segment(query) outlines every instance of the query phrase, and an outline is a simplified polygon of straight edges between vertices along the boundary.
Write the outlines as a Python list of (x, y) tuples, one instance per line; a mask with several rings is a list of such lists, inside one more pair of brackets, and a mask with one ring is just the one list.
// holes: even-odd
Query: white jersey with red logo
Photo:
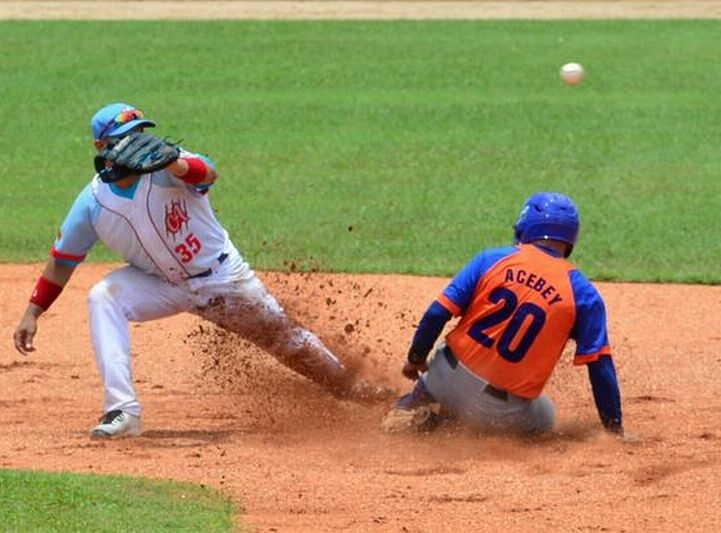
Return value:
[[(97, 175), (79, 195), (65, 220), (51, 253), (57, 260), (75, 263), (82, 261), (95, 242), (100, 240), (123, 257), (125, 261), (145, 272), (156, 275), (176, 283), (205, 272), (217, 265), (218, 258), (223, 254), (237, 253), (229, 239), (228, 233), (218, 222), (208, 199), (207, 188), (189, 185), (165, 170), (143, 175), (131, 188), (122, 189), (116, 185), (102, 182)], [(185, 157), (198, 155), (184, 152), (180, 155)]]

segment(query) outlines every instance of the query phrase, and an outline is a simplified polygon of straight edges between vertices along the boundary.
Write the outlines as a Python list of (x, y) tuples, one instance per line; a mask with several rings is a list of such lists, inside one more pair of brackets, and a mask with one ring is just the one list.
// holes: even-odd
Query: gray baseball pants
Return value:
[(544, 395), (532, 400), (516, 396), (496, 388), (481, 378), (473, 374), (459, 362), (444, 343), (437, 348), (429, 364), (429, 369), (421, 378), (427, 390), (437, 402), (449, 409), (455, 416), (468, 425), (481, 431), (501, 431), (525, 433), (539, 433), (551, 430), (555, 420), (555, 408), (551, 400)]

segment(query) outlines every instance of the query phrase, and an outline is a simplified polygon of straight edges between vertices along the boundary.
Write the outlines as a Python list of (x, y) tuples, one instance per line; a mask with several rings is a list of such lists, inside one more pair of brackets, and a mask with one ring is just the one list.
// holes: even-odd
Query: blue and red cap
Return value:
[(153, 127), (157, 124), (151, 120), (144, 118), (144, 113), (139, 109), (125, 103), (112, 103), (102, 108), (95, 113), (91, 120), (91, 126), (94, 138), (97, 140), (104, 139), (108, 137), (117, 137), (139, 126), (148, 127)]

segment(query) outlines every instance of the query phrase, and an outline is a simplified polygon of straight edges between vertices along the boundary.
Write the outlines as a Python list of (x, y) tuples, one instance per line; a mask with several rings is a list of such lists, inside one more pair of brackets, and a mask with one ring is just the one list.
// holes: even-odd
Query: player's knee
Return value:
[(552, 430), (555, 424), (556, 414), (556, 410), (554, 405), (550, 398), (544, 395), (534, 400), (531, 405), (531, 424), (530, 431), (534, 433), (544, 433)]
[(111, 288), (111, 284), (106, 280), (101, 280), (92, 287), (88, 294), (88, 304), (91, 309), (103, 306), (113, 305), (115, 301), (113, 296), (113, 292)]

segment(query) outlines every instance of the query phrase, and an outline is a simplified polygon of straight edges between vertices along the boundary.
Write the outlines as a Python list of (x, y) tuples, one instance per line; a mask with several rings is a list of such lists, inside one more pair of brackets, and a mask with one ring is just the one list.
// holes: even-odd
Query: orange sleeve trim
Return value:
[(593, 353), (589, 354), (576, 354), (574, 358), (574, 365), (584, 365), (593, 362), (597, 361), (601, 356), (607, 355), (610, 357), (610, 345), (606, 345), (599, 350)]
[(440, 294), (437, 299), (438, 302), (450, 312), (451, 312), (453, 316), (459, 316), (461, 313), (461, 309), (458, 305), (453, 302), (443, 294)]

